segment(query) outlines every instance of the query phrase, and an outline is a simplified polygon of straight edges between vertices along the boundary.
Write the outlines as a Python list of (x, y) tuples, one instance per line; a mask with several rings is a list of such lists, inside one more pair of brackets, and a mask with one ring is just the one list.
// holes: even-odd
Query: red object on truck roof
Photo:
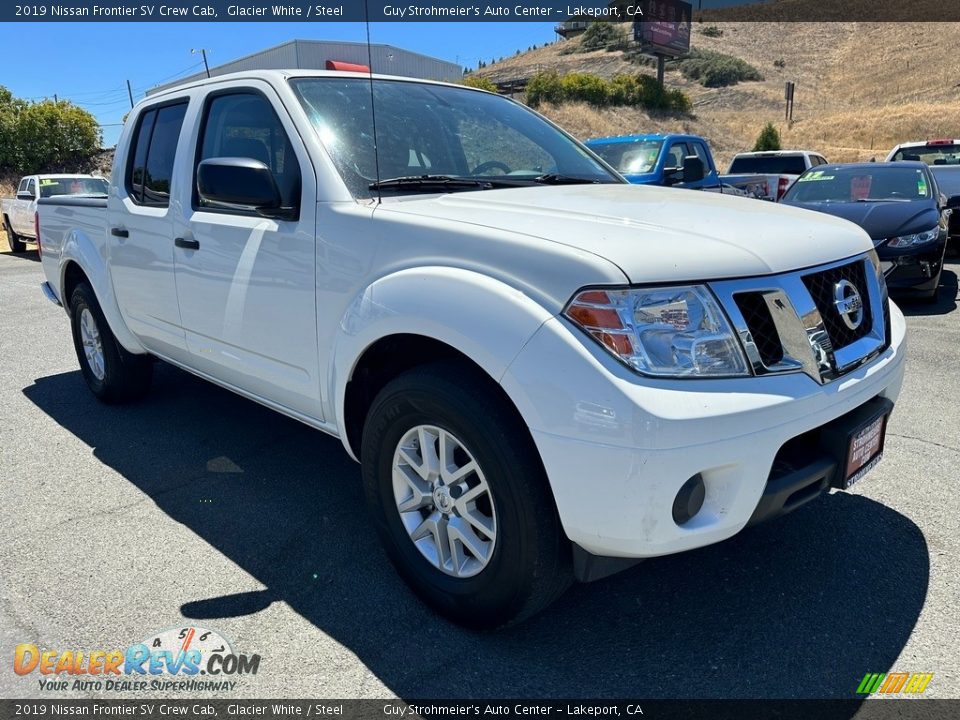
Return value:
[(370, 69), (368, 66), (340, 61), (327, 60), (325, 65), (327, 70), (331, 70), (351, 72), (358, 72), (369, 73)]

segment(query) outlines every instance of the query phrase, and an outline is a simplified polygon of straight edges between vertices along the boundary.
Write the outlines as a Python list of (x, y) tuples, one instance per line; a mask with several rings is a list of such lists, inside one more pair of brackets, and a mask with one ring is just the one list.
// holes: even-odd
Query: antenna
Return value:
[(370, 104), (374, 146), (375, 169), (377, 186), (377, 203), (382, 203), (382, 194), (379, 184), (381, 179), (380, 175), (379, 156), (379, 146), (376, 122), (372, 54), (368, 0), (364, 0), (364, 8), (368, 62), (368, 68), (370, 87)]

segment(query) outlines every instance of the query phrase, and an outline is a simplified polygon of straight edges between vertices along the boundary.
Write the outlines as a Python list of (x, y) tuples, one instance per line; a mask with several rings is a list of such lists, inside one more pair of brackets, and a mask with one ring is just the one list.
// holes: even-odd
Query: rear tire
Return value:
[[(562, 530), (544, 469), (525, 425), (491, 379), (460, 363), (439, 363), (410, 370), (387, 384), (373, 402), (364, 425), (361, 450), (363, 480), (368, 506), (385, 549), (400, 575), (429, 606), (456, 622), (473, 628), (490, 628), (524, 620), (549, 605), (568, 588), (572, 580), (571, 548)], [(429, 528), (418, 533), (421, 521)]]
[(70, 312), (74, 345), (82, 373), (89, 388), (98, 399), (108, 403), (119, 403), (131, 401), (141, 398), (148, 392), (152, 378), (153, 364), (149, 356), (132, 354), (125, 350), (114, 337), (90, 285), (82, 281), (74, 290), (70, 302)]
[(14, 232), (10, 224), (8, 217), (4, 216), (4, 227), (10, 249), (14, 253), (22, 253), (26, 251), (26, 243), (20, 239), (20, 236)]

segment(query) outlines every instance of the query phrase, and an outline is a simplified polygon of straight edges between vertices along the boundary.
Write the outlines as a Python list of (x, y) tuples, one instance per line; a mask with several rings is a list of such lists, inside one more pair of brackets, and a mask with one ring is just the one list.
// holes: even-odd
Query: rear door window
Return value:
[(134, 201), (145, 206), (164, 207), (169, 206), (173, 168), (179, 137), (188, 103), (184, 102), (145, 111), (140, 117), (134, 139), (134, 148), (128, 172), (127, 189)]

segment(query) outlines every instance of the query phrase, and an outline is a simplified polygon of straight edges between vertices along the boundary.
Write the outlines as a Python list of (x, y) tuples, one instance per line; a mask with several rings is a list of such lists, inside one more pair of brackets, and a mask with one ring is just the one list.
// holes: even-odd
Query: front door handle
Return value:
[(111, 228), (111, 235), (115, 237), (122, 238), (128, 238), (129, 234), (128, 230), (120, 228)]
[(199, 241), (194, 240), (190, 240), (183, 238), (175, 238), (175, 246), (180, 248), (194, 250), (199, 250), (200, 246)]

